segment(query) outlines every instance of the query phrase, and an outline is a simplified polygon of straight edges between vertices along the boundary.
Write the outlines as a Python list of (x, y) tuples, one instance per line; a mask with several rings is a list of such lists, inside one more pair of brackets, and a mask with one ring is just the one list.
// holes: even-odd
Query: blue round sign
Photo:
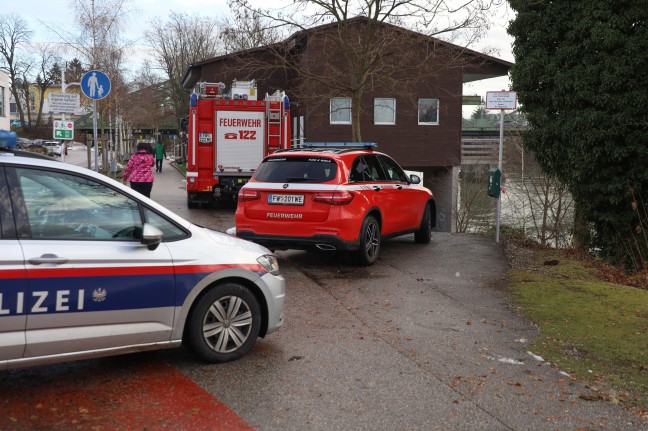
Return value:
[(91, 70), (83, 75), (81, 82), (81, 88), (84, 94), (89, 98), (95, 100), (99, 100), (105, 98), (110, 93), (111, 87), (110, 79), (102, 72), (98, 70)]

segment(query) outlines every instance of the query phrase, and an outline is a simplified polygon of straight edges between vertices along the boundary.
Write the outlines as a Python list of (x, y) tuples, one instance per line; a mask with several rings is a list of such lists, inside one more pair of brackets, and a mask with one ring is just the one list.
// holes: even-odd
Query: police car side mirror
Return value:
[(420, 177), (418, 175), (412, 174), (409, 177), (411, 185), (412, 184), (419, 184), (421, 181)]
[(163, 232), (155, 226), (145, 223), (142, 229), (141, 244), (146, 245), (149, 250), (155, 250), (159, 245), (162, 241), (163, 237)]

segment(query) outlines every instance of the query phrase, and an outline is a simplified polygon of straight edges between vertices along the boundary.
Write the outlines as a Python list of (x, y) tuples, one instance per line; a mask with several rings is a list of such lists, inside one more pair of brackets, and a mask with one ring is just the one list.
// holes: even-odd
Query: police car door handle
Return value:
[(34, 265), (47, 264), (62, 264), (67, 263), (68, 259), (59, 257), (54, 254), (44, 254), (38, 258), (32, 258), (28, 260), (29, 263)]
[(380, 191), (381, 189), (381, 187), (377, 186), (374, 185), (373, 188), (375, 191)]
[(395, 187), (399, 190), (402, 190), (403, 188), (403, 186), (399, 184), (400, 185), (398, 185)]

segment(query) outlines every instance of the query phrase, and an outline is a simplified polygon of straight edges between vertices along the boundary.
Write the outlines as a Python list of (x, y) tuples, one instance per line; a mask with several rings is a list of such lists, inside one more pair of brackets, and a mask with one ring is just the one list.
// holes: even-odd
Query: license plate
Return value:
[(212, 141), (212, 134), (210, 133), (199, 133), (198, 139), (199, 143), (211, 143)]
[(268, 204), (292, 205), (304, 205), (304, 195), (280, 194), (270, 194), (268, 197)]

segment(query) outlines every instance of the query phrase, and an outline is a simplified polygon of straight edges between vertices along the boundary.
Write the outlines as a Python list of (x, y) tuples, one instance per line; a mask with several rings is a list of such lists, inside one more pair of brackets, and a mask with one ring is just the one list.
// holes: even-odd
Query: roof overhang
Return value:
[(186, 90), (191, 90), (197, 83), (201, 76), (201, 68), (202, 68), (200, 64), (191, 64), (187, 69), (180, 82), (181, 87)]
[(463, 83), (467, 83), (477, 81), (505, 76), (509, 73), (507, 72), (505, 73), (473, 73), (463, 74)]

